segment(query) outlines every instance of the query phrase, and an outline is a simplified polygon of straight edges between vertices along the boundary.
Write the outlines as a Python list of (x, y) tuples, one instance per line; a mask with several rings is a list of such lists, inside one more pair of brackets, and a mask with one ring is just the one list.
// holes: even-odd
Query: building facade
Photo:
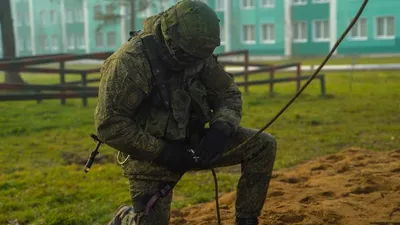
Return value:
[[(317, 56), (326, 54), (350, 22), (363, 2), (362, 0), (202, 0), (214, 8), (220, 19), (222, 45), (216, 49), (216, 53), (230, 51), (248, 49), (253, 56)], [(107, 51), (114, 51), (129, 38), (129, 30), (140, 30), (144, 19), (168, 8), (179, 0), (136, 0), (134, 7), (130, 5), (131, 0), (11, 0), (17, 55), (22, 56), (61, 53), (71, 53), (78, 54)], [(360, 19), (341, 45), (336, 53), (341, 55), (376, 54), (396, 54), (400, 52), (399, 32), (396, 25), (400, 22), (400, 0), (387, 0), (383, 1), (371, 0), (366, 8)], [(135, 25), (131, 27), (131, 7), (136, 9), (135, 16)]]

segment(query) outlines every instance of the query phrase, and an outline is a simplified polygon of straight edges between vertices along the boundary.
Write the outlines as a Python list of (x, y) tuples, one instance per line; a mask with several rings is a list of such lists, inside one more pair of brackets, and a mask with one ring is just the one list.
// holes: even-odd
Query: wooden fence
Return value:
[[(87, 99), (93, 97), (97, 97), (98, 87), (88, 87), (88, 83), (99, 82), (100, 78), (90, 78), (88, 77), (99, 72), (101, 68), (87, 69), (65, 69), (66, 62), (74, 60), (91, 59), (99, 59), (104, 60), (113, 53), (109, 52), (103, 52), (97, 53), (81, 55), (63, 54), (47, 55), (0, 60), (0, 70), (7, 71), (26, 72), (32, 74), (41, 74), (58, 75), (60, 83), (51, 85), (31, 84), (0, 84), (0, 91), (4, 90), (0, 95), (0, 101), (35, 100), (39, 102), (46, 99), (60, 99), (60, 102), (63, 106), (68, 98), (81, 98), (83, 106), (87, 106)], [(249, 52), (246, 50), (219, 54), (218, 57), (231, 56), (243, 56), (243, 62), (238, 62), (219, 60), (222, 65), (227, 67), (232, 66), (238, 66), (243, 67), (243, 71), (230, 73), (235, 77), (244, 76), (244, 81), (236, 82), (238, 86), (243, 86), (245, 93), (249, 93), (249, 87), (255, 85), (263, 85), (268, 84), (270, 93), (274, 93), (274, 84), (285, 82), (296, 82), (296, 90), (300, 90), (301, 81), (309, 78), (309, 76), (301, 76), (301, 63), (295, 63), (280, 65), (271, 65), (251, 63), (249, 60)], [(275, 73), (289, 68), (296, 68), (296, 69), (293, 77), (275, 78)], [(249, 81), (249, 76), (262, 73), (269, 73), (269, 79)], [(33, 68), (28, 66), (47, 64), (49, 63), (58, 63), (60, 68)], [(316, 77), (320, 80), (321, 90), (321, 95), (325, 95), (325, 78), (323, 74)], [(81, 77), (80, 81), (65, 82), (66, 75), (78, 75)], [(257, 67), (257, 70), (249, 70), (250, 67)]]

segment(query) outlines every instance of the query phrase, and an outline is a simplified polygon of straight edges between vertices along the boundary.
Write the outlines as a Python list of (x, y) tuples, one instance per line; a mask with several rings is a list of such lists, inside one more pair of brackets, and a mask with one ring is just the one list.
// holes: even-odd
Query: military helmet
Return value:
[(161, 31), (167, 46), (170, 52), (174, 57), (178, 56), (179, 60), (183, 60), (189, 56), (199, 59), (203, 59), (209, 57), (220, 44), (220, 35), (219, 20), (215, 11), (204, 2), (197, 0), (182, 0), (164, 12), (161, 19)]

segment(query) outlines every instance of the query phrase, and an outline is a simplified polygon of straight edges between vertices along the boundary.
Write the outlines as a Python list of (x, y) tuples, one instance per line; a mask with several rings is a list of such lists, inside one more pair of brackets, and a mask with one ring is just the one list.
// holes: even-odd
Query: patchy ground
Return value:
[[(267, 199), (262, 214), (260, 224), (307, 224), (311, 225), (334, 224), (352, 225), (365, 224), (400, 224), (400, 149), (390, 152), (376, 152), (355, 148), (351, 149), (304, 163), (293, 168), (281, 170), (274, 173)], [(173, 211), (171, 221), (173, 225), (190, 224), (204, 225), (216, 223), (215, 203), (211, 202), (184, 208), (179, 211)], [(223, 224), (230, 225), (234, 224), (234, 210), (235, 192), (223, 195), (220, 199), (221, 211)]]

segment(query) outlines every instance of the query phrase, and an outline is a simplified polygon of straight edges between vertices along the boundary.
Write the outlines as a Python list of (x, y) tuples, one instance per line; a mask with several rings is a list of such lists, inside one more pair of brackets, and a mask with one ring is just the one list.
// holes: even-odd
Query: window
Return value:
[(242, 2), (242, 8), (248, 8), (246, 9), (253, 8), (255, 7), (254, 0), (241, 0)]
[(307, 0), (292, 0), (292, 5), (306, 5), (307, 4)]
[(31, 51), (32, 49), (32, 45), (31, 40), (29, 36), (27, 36), (26, 39), (26, 47), (28, 51)]
[(108, 15), (112, 15), (114, 13), (114, 9), (115, 9), (114, 5), (111, 3), (112, 4), (108, 4), (106, 7), (106, 12)]
[(50, 23), (52, 24), (56, 24), (57, 22), (57, 15), (55, 11), (56, 10), (51, 10), (50, 13)]
[(293, 41), (296, 42), (307, 42), (307, 23), (303, 21), (299, 22), (294, 22), (293, 25)]
[(84, 22), (84, 17), (83, 10), (82, 8), (79, 8), (75, 9), (75, 20), (78, 22)]
[(366, 40), (367, 38), (367, 22), (366, 18), (359, 18), (355, 25), (353, 27), (351, 31), (350, 32), (350, 39), (355, 40)]
[(71, 49), (75, 49), (75, 36), (72, 34), (68, 34), (67, 45), (68, 43), (68, 49), (73, 50)]
[(225, 37), (224, 26), (220, 26), (220, 35), (221, 45), (224, 45), (225, 43)]
[(243, 25), (243, 42), (247, 44), (254, 44), (256, 42), (255, 37), (255, 26), (253, 25)]
[(69, 23), (74, 23), (74, 19), (73, 10), (71, 9), (67, 9), (66, 18), (66, 22)]
[(52, 38), (52, 50), (57, 51), (59, 50), (59, 39), (58, 35), (53, 35)]
[(224, 4), (224, 0), (215, 0), (215, 5), (216, 3), (215, 7), (216, 11), (224, 11), (225, 6)]
[(143, 9), (142, 11), (138, 12), (138, 17), (141, 18), (146, 18), (152, 15), (152, 7), (151, 9), (150, 5), (148, 5), (147, 8)]
[(40, 50), (44, 51), (45, 49), (45, 40), (46, 36), (44, 35), (40, 35), (39, 38), (38, 43), (39, 41), (39, 46)]
[(98, 31), (96, 33), (96, 37), (95, 41), (96, 47), (103, 47), (104, 45), (103, 37), (103, 33)]
[(45, 51), (49, 51), (51, 47), (50, 38), (47, 36), (45, 36), (44, 41), (44, 49)]
[(110, 47), (115, 47), (116, 45), (116, 32), (108, 32), (107, 35), (107, 46)]
[(388, 17), (377, 17), (376, 20), (376, 38), (381, 39), (394, 39), (395, 35), (395, 20), (394, 16), (390, 16)]
[(275, 28), (274, 24), (262, 24), (261, 27), (261, 42), (264, 43), (275, 43)]
[(94, 6), (94, 11), (95, 17), (103, 15), (102, 14), (102, 6), (101, 5), (98, 5)]
[(84, 34), (80, 34), (76, 36), (77, 38), (77, 47), (80, 49), (84, 49), (86, 46)]
[(328, 3), (331, 1), (329, 0), (313, 0), (313, 3), (319, 4), (320, 3)]
[(327, 20), (317, 20), (313, 22), (313, 37), (314, 41), (321, 42), (325, 41), (329, 41), (330, 35), (329, 21)]
[(41, 25), (45, 25), (46, 24), (45, 11), (40, 11), (39, 14), (39, 20)]
[(275, 6), (275, 0), (261, 0), (261, 7), (268, 8), (274, 8)]
[(19, 52), (24, 51), (24, 39), (21, 37), (19, 37), (18, 40), (18, 50), (21, 51)]

